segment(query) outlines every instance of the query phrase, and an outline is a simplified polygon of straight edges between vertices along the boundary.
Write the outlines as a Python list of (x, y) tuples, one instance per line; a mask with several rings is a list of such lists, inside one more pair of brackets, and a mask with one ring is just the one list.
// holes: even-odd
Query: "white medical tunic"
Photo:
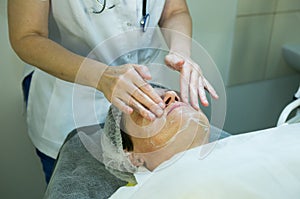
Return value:
[[(98, 14), (92, 13), (101, 9), (100, 3), (103, 1), (89, 0), (51, 0), (51, 9), (49, 30), (50, 34), (50, 38), (63, 46), (69, 50), (80, 55), (89, 57), (111, 65), (119, 65), (127, 63), (142, 63), (150, 59), (154, 55), (154, 51), (148, 48), (156, 42), (153, 38), (154, 31), (151, 30), (143, 32), (140, 27), (140, 21), (142, 17), (142, 0), (107, 0), (107, 6), (116, 5), (110, 9), (105, 9), (102, 13)], [(34, 70), (31, 82), (28, 101), (27, 112), (28, 131), (33, 144), (42, 152), (49, 156), (56, 158), (59, 150), (68, 133), (74, 129), (80, 127), (104, 122), (109, 105), (109, 103), (102, 93), (92, 88), (67, 82), (57, 78), (34, 67), (29, 69), (27, 65), (25, 75)], [(157, 27), (165, 2), (164, 0), (152, 0), (148, 2), (147, 9), (150, 14), (150, 20), (149, 27)], [(139, 52), (134, 51), (141, 48), (145, 48)]]

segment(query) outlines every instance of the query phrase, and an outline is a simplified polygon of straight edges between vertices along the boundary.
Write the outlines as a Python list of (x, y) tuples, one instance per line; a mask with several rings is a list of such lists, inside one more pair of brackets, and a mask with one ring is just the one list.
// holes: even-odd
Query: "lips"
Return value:
[(173, 103), (167, 112), (167, 115), (169, 115), (173, 110), (182, 106), (185, 106), (187, 104), (180, 102), (175, 102), (177, 103)]

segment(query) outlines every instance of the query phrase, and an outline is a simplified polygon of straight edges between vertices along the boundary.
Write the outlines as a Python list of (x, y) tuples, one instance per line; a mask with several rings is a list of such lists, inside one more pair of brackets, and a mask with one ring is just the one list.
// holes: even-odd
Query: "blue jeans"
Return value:
[(46, 183), (48, 184), (50, 180), (54, 167), (55, 163), (56, 160), (48, 156), (41, 152), (37, 149), (36, 148), (36, 152), (39, 157), (41, 161), (45, 177)]

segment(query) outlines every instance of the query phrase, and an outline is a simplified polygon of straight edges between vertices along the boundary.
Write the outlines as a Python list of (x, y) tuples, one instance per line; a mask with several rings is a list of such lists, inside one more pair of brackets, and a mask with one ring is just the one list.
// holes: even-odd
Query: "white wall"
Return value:
[(7, 1), (0, 1), (0, 28), (1, 32), (0, 43), (0, 68), (0, 119), (0, 125), (1, 129), (0, 136), (0, 156), (1, 160), (0, 167), (0, 198), (14, 199), (18, 199), (22, 198), (27, 199), (37, 199), (42, 198), (45, 188), (45, 184), (40, 163), (39, 160), (35, 154), (34, 149), (27, 135), (25, 119), (23, 112), (22, 96), (20, 82), (23, 64), (15, 55), (10, 46), (8, 39), (6, 8)]

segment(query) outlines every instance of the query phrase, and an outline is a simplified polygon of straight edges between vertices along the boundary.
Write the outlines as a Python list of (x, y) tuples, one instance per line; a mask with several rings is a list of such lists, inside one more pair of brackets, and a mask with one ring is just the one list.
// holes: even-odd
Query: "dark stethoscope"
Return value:
[(150, 15), (147, 11), (147, 0), (143, 0), (142, 14), (142, 18), (140, 22), (141, 27), (142, 27), (144, 33), (147, 29), (149, 24), (150, 19)]
[[(150, 19), (150, 15), (147, 10), (147, 0), (143, 0), (142, 15), (142, 19), (140, 20), (140, 24), (143, 31), (144, 33), (147, 29), (149, 24)], [(94, 14), (98, 14), (102, 13), (105, 9), (111, 9), (115, 7), (115, 5), (114, 5), (107, 7), (106, 4), (106, 0), (103, 0), (103, 2), (101, 5), (100, 0), (97, 0), (97, 1), (101, 6), (102, 4), (102, 8), (98, 11), (93, 11)]]

